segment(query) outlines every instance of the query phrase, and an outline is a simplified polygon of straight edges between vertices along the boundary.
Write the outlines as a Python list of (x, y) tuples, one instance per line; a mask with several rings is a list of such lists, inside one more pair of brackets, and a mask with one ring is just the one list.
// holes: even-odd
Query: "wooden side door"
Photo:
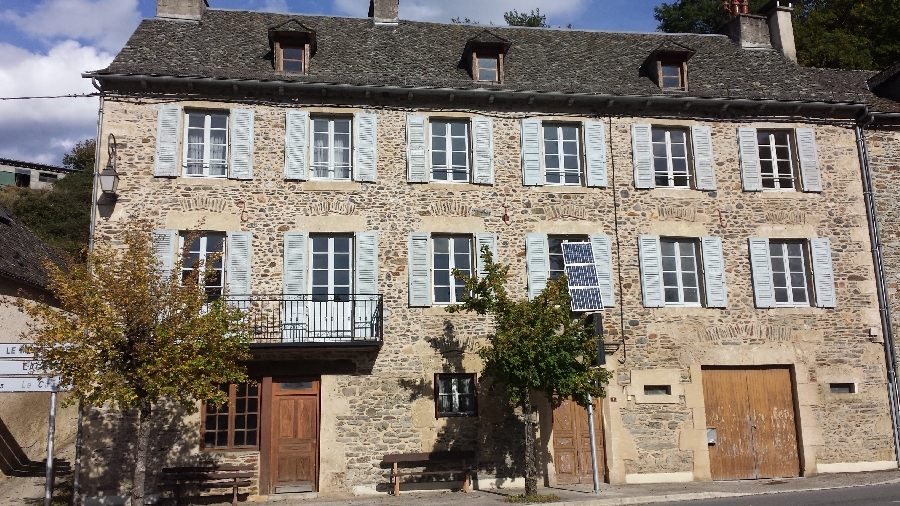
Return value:
[(748, 386), (751, 413), (750, 426), (755, 453), (758, 478), (797, 477), (800, 469), (791, 376), (788, 368), (768, 368), (749, 371)]
[[(554, 459), (557, 475), (557, 484), (570, 484), (593, 483), (593, 469), (591, 455), (590, 437), (586, 409), (570, 399), (566, 399), (553, 413), (553, 431)], [(600, 406), (599, 400), (594, 399), (594, 419), (599, 471), (601, 481), (606, 476), (604, 444)]]
[(747, 387), (747, 375), (745, 370), (737, 369), (703, 369), (702, 376), (707, 428), (715, 428), (717, 435), (717, 444), (708, 445), (712, 480), (755, 479), (756, 475), (750, 431), (750, 411)]
[(319, 451), (318, 447), (319, 425), (319, 379), (315, 378), (284, 381), (272, 381), (272, 405), (271, 450), (269, 466), (270, 488), (273, 492), (316, 492), (317, 488)]

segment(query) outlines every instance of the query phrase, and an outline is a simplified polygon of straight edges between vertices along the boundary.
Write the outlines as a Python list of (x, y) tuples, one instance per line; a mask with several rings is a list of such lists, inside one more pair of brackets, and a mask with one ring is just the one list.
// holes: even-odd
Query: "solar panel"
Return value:
[(571, 307), (572, 311), (584, 312), (589, 311), (598, 311), (603, 309), (601, 293), (593, 255), (593, 251), (590, 243), (581, 243), (571, 242), (562, 244), (564, 264), (571, 298)]

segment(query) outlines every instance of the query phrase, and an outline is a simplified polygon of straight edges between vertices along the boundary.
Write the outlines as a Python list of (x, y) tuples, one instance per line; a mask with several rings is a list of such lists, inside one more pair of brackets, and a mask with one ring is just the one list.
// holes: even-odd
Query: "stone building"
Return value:
[[(736, 15), (719, 35), (645, 34), (425, 23), (399, 20), (395, 1), (375, 0), (368, 19), (213, 10), (202, 0), (158, 0), (156, 18), (145, 20), (108, 68), (84, 74), (102, 86), (100, 139), (116, 134), (121, 180), (116, 202), (102, 207), (96, 230), (109, 235), (134, 214), (157, 220), (159, 257), (170, 265), (189, 230), (203, 233), (184, 248), (193, 260), (224, 251), (218, 288), (249, 309), (258, 333), (249, 370), (259, 386), (227, 386), (235, 402), (218, 412), (163, 413), (148, 484), (155, 488), (160, 466), (221, 460), (259, 463), (254, 495), (309, 491), (332, 495), (386, 491), (384, 454), (449, 449), (478, 450), (476, 487), (504, 486), (520, 480), (522, 443), (516, 414), (481, 377), (476, 348), (491, 330), (487, 319), (443, 311), (459, 294), (449, 275), (451, 267), (478, 272), (477, 249), (486, 244), (511, 270), (510, 289), (520, 297), (532, 296), (561, 271), (561, 243), (590, 242), (603, 295), (607, 364), (614, 378), (598, 407), (602, 477), (612, 483), (627, 483), (800, 476), (829, 472), (897, 468), (877, 289), (855, 126), (874, 96), (845, 76), (796, 66), (789, 11), (773, 2), (763, 15)], [(555, 410), (539, 404), (540, 468), (546, 485), (590, 480), (582, 409), (567, 402)], [(125, 494), (116, 445), (130, 437), (110, 412), (89, 415), (85, 482), (90, 496)]]
[(50, 189), (55, 182), (76, 170), (58, 166), (0, 158), (0, 186), (13, 186), (37, 189)]

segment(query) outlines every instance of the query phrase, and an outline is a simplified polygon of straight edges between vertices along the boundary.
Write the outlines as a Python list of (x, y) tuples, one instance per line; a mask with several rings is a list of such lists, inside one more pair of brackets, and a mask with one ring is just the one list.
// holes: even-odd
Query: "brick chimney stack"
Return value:
[(208, 7), (208, 0), (157, 0), (156, 15), (157, 18), (190, 20), (199, 21)]
[(792, 23), (792, 17), (793, 7), (790, 3), (779, 0), (774, 0), (760, 11), (766, 13), (770, 34), (772, 46), (776, 49), (780, 50), (787, 58), (796, 63), (797, 61), (797, 56)]
[(399, 0), (371, 0), (368, 15), (372, 19), (375, 24), (386, 24), (395, 25), (399, 23)]

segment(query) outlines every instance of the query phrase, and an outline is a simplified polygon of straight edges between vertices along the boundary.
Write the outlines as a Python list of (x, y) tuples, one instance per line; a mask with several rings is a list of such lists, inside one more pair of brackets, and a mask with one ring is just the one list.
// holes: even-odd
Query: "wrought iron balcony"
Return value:
[(383, 339), (382, 317), (383, 297), (379, 294), (334, 294), (258, 295), (227, 295), (228, 303), (246, 311), (254, 334), (253, 346), (275, 345), (291, 345), (324, 347), (348, 345), (380, 346)]

